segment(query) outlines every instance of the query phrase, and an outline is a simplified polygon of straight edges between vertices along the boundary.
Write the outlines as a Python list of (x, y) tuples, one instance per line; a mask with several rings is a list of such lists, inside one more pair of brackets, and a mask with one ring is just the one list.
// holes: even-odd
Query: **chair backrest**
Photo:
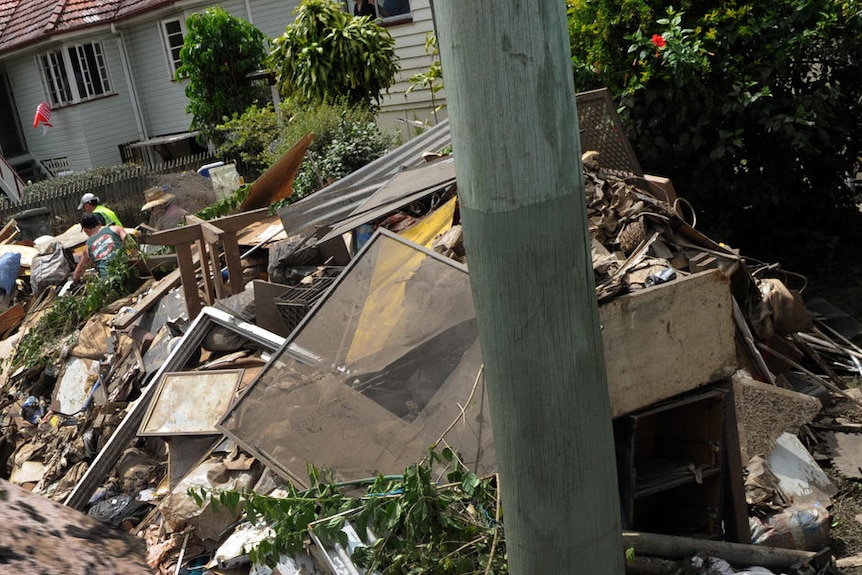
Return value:
[(582, 152), (593, 151), (599, 152), (598, 162), (603, 172), (619, 177), (643, 176), (642, 170), (607, 90), (605, 88), (576, 94), (581, 146)]

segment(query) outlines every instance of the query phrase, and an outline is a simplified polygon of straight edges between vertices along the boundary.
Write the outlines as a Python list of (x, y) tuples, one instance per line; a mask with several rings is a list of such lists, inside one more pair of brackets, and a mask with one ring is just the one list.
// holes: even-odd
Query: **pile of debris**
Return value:
[[(347, 551), (327, 547), (309, 533), (310, 554), (286, 557), (273, 572), (251, 562), (248, 549), (272, 534), (266, 526), (243, 525), (239, 510), (196, 499), (190, 492), (280, 494), (279, 489), (311, 487), (307, 464), (330, 469), (336, 482), (350, 484), (380, 475), (398, 475), (426, 454), (428, 445), (449, 447), (459, 454), (459, 464), (478, 476), (494, 475), (496, 463), (478, 334), (458, 216), (454, 161), (425, 151), (443, 148), (446, 123), (352, 175), (270, 216), (263, 208), (205, 222), (190, 216), (183, 227), (144, 236), (142, 242), (170, 246), (172, 252), (134, 294), (93, 315), (59, 357), (35, 370), (6, 370), (0, 421), (8, 481), (146, 539), (148, 565), (158, 573), (355, 572)], [(601, 152), (584, 155), (584, 170), (597, 295), (602, 319), (626, 540), (639, 559), (691, 560), (718, 569), (706, 556), (787, 573), (835, 573), (829, 542), (829, 508), (836, 489), (819, 465), (830, 459), (845, 476), (859, 477), (862, 463), (852, 458), (862, 438), (852, 424), (821, 419), (836, 400), (862, 406), (851, 385), (862, 372), (862, 350), (853, 343), (862, 328), (823, 302), (806, 302), (788, 283), (799, 279), (773, 265), (750, 265), (738, 251), (701, 235), (690, 220), (691, 211), (666, 179), (614, 174), (603, 168)], [(64, 285), (32, 285), (33, 267), (14, 243), (14, 223), (0, 231), (0, 247), (21, 254), (0, 320), (0, 356), (8, 366), (17, 346)], [(72, 230), (48, 243), (73, 253), (84, 240)]]

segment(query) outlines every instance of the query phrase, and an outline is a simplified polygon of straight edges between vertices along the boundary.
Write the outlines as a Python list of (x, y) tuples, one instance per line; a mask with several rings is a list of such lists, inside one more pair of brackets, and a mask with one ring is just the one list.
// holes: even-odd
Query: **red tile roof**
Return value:
[(0, 54), (45, 40), (55, 35), (119, 21), (167, 4), (171, 4), (176, 0), (0, 0)]

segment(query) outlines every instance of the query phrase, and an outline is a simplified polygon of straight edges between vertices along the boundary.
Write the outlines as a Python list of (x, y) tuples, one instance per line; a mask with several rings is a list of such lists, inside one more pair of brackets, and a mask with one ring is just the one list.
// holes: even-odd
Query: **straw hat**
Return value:
[(147, 189), (144, 193), (146, 202), (141, 209), (141, 211), (146, 211), (160, 205), (166, 204), (174, 200), (175, 196), (165, 192), (165, 187), (155, 187)]

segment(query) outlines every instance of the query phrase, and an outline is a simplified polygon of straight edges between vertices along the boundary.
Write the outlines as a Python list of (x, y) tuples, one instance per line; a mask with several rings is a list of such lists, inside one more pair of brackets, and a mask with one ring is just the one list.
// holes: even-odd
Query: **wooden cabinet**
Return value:
[[(672, 399), (614, 420), (614, 425), (623, 529), (688, 536), (737, 540), (747, 538), (747, 516), (744, 502), (741, 465), (738, 461), (738, 443), (731, 391), (717, 386)], [(736, 450), (735, 457), (728, 458), (728, 450)]]

